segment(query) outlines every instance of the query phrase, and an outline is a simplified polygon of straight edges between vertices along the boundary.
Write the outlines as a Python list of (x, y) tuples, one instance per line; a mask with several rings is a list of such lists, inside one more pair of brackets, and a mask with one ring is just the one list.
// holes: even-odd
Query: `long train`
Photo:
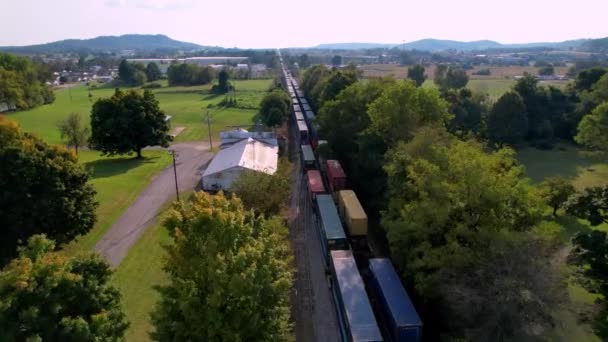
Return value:
[[(316, 148), (326, 142), (319, 137), (314, 113), (296, 81), (291, 75), (281, 59), (282, 81), (292, 99), (292, 119), (297, 132), (297, 140), (300, 146), (300, 155), (302, 171), (306, 174), (309, 196), (319, 221), (316, 226), (325, 260), (326, 268), (330, 274), (330, 285), (335, 303), (337, 316), (343, 341), (396, 341), (400, 342), (421, 341), (423, 325), (389, 258), (368, 258), (367, 238), (368, 228), (367, 216), (354, 191), (349, 189), (346, 175), (338, 160), (325, 160), (315, 155)], [(361, 275), (355, 256), (359, 254), (365, 255), (364, 274), (370, 274), (364, 279)]]

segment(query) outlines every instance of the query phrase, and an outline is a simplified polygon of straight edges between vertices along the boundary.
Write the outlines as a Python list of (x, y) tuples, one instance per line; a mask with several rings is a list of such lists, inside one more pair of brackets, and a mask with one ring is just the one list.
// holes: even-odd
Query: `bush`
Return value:
[(140, 88), (145, 89), (153, 89), (162, 88), (162, 85), (158, 83), (151, 83), (144, 85)]

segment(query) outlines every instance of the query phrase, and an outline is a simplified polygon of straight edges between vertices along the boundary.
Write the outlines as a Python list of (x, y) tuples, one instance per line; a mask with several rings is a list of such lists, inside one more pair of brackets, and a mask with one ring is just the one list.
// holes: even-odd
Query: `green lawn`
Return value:
[[(69, 113), (76, 112), (89, 117), (92, 104), (96, 99), (111, 96), (115, 89), (108, 87), (100, 87), (90, 90), (93, 97), (89, 100), (87, 87), (83, 85), (56, 91), (56, 101), (52, 104), (38, 107), (31, 110), (7, 114), (8, 117), (18, 121), (25, 130), (37, 134), (49, 143), (54, 144), (62, 143), (57, 128), (57, 122), (65, 118)], [(183, 126), (187, 128), (175, 141), (192, 141), (207, 138), (207, 128), (203, 121), (203, 116), (206, 112), (208, 105), (217, 105), (225, 96), (210, 93), (211, 85), (187, 87), (167, 87), (164, 81), (165, 87), (153, 90), (163, 110), (172, 117), (172, 127)], [(252, 125), (252, 119), (256, 112), (262, 97), (271, 84), (271, 80), (232, 81), (236, 89), (236, 95), (238, 107), (221, 110), (214, 108), (209, 108), (212, 120), (212, 134), (217, 141), (219, 131), (224, 130), (229, 126), (239, 125), (248, 127)]]
[(113, 277), (112, 283), (120, 289), (122, 296), (122, 303), (126, 314), (131, 324), (126, 335), (126, 341), (149, 341), (149, 333), (152, 329), (150, 314), (159, 298), (159, 293), (155, 290), (155, 286), (162, 284), (166, 281), (166, 276), (162, 269), (162, 263), (164, 251), (162, 246), (170, 243), (171, 239), (166, 229), (159, 224), (157, 224), (147, 230), (131, 249), (128, 255), (122, 262)]
[(147, 186), (153, 177), (170, 164), (171, 159), (168, 153), (164, 151), (143, 151), (144, 158), (139, 160), (129, 156), (103, 157), (97, 152), (90, 151), (80, 151), (79, 159), (92, 173), (91, 182), (97, 190), (96, 200), (100, 203), (97, 212), (97, 222), (94, 228), (87, 234), (66, 246), (67, 253), (72, 253), (91, 250), (97, 242), (116, 220), (137, 197), (140, 192)]
[[(534, 183), (538, 183), (547, 177), (558, 176), (569, 178), (579, 191), (587, 187), (608, 183), (608, 163), (603, 163), (597, 160), (586, 157), (576, 146), (569, 144), (561, 144), (552, 150), (540, 150), (533, 148), (523, 148), (518, 151), (517, 158), (526, 168), (528, 174)], [(596, 297), (571, 279), (568, 285), (568, 291), (571, 303), (570, 307), (557, 313), (560, 321), (553, 333), (549, 336), (550, 340), (563, 341), (601, 341), (598, 337), (593, 334), (589, 325), (580, 323), (578, 319), (579, 313), (587, 311)], [(564, 240), (568, 241), (578, 232), (596, 229), (608, 231), (608, 223), (592, 228), (587, 221), (568, 216), (560, 212), (560, 216), (553, 221), (562, 226)], [(548, 209), (547, 219), (553, 220), (550, 214), (550, 209)]]

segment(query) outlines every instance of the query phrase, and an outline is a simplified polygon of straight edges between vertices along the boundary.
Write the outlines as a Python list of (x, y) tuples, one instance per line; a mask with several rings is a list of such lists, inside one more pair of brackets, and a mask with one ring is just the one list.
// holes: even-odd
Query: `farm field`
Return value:
[(171, 163), (171, 158), (166, 151), (143, 151), (144, 159), (136, 159), (131, 156), (104, 157), (94, 151), (80, 151), (79, 160), (85, 167), (91, 171), (91, 182), (97, 191), (96, 199), (99, 203), (97, 211), (97, 222), (90, 232), (71, 243), (65, 248), (68, 253), (74, 253), (91, 250), (96, 243), (131, 203), (136, 199), (138, 195), (149, 183), (152, 178)]
[[(587, 157), (580, 153), (576, 146), (569, 144), (560, 144), (555, 149), (546, 151), (533, 148), (523, 148), (517, 152), (517, 158), (526, 168), (527, 173), (533, 183), (541, 183), (546, 177), (561, 176), (571, 180), (573, 184), (579, 191), (589, 187), (608, 183), (608, 164)], [(551, 340), (566, 341), (601, 341), (593, 333), (588, 325), (578, 322), (578, 314), (588, 310), (596, 297), (587, 291), (572, 280), (568, 283), (568, 293), (573, 306), (572, 310), (557, 313), (561, 324), (556, 327), (554, 333), (550, 336)], [(592, 228), (587, 221), (567, 216), (560, 212), (560, 216), (553, 220), (549, 209), (546, 218), (554, 221), (562, 227), (562, 235), (567, 241), (578, 232), (596, 229), (608, 231), (608, 223)]]
[[(88, 118), (93, 102), (99, 98), (110, 97), (115, 90), (110, 87), (91, 88), (92, 97), (89, 99), (87, 87), (82, 85), (56, 91), (56, 101), (52, 104), (38, 107), (31, 110), (9, 113), (6, 116), (19, 122), (25, 130), (36, 134), (49, 143), (54, 144), (62, 143), (57, 128), (57, 123), (75, 111)], [(172, 127), (186, 127), (185, 131), (177, 137), (176, 141), (180, 142), (207, 139), (207, 128), (203, 120), (203, 116), (209, 105), (216, 106), (224, 99), (224, 95), (218, 95), (210, 93), (211, 85), (186, 87), (165, 87), (152, 90), (160, 104), (161, 109), (172, 117)], [(253, 125), (252, 119), (265, 92), (271, 84), (271, 80), (237, 80), (232, 82), (236, 89), (235, 93), (239, 107), (222, 109), (210, 108), (212, 136), (217, 139), (220, 130), (224, 130), (229, 126), (238, 125), (248, 127)]]
[[(496, 99), (510, 89), (516, 82), (512, 77), (521, 75), (525, 72), (536, 74), (538, 68), (532, 67), (488, 67), (493, 74), (489, 76), (482, 76), (472, 75), (472, 72), (483, 67), (476, 66), (474, 70), (467, 71), (470, 78), (467, 88), (477, 92), (487, 93), (491, 98)], [(364, 77), (382, 77), (391, 75), (398, 79), (403, 79), (407, 78), (407, 66), (393, 65), (384, 64), (382, 65), (363, 65)], [(436, 66), (432, 65), (426, 68), (427, 79), (422, 87), (436, 87), (432, 80)], [(560, 87), (564, 87), (568, 81), (541, 81), (540, 84), (549, 84)], [(561, 75), (565, 74), (567, 68), (559, 66), (556, 70), (556, 74)]]

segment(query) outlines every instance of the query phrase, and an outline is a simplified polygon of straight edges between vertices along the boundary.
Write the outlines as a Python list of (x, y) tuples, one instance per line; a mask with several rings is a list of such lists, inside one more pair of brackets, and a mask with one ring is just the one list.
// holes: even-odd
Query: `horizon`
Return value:
[[(215, 3), (203, 4), (194, 0), (95, 0), (84, 3), (73, 0), (57, 0), (53, 2), (42, 2), (35, 0), (4, 3), (0, 18), (0, 30), (8, 34), (0, 35), (0, 46), (20, 46), (35, 45), (69, 39), (89, 39), (101, 36), (117, 36), (127, 34), (163, 34), (173, 39), (205, 46), (213, 46), (263, 49), (274, 48), (312, 47), (322, 44), (362, 43), (369, 42), (376, 44), (399, 44), (425, 39), (464, 41), (490, 40), (506, 44), (547, 43), (578, 39), (594, 39), (608, 36), (608, 31), (603, 24), (608, 3), (598, 0), (580, 0), (576, 8), (592, 8), (595, 10), (584, 13), (548, 0), (534, 2), (515, 0), (505, 6), (498, 4), (493, 6), (482, 0), (464, 0), (458, 3), (435, 0), (428, 3), (405, 4), (397, 0), (381, 0), (374, 3), (374, 7), (384, 9), (371, 15), (369, 9), (340, 0), (327, 3), (320, 0), (312, 0), (304, 6), (279, 0), (263, 0), (256, 3), (240, 0), (233, 2), (228, 12), (222, 4)], [(438, 7), (441, 11), (429, 11)]]

